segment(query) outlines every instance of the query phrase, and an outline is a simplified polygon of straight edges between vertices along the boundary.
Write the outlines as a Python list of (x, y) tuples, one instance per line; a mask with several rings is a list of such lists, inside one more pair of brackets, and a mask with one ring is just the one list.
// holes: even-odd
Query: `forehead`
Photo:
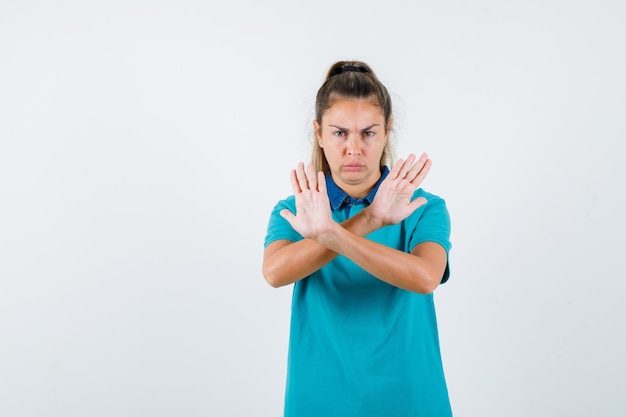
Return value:
[(329, 108), (324, 112), (323, 119), (323, 123), (340, 122), (352, 124), (362, 122), (368, 123), (384, 121), (383, 109), (378, 104), (375, 98), (362, 99), (340, 98), (333, 100)]

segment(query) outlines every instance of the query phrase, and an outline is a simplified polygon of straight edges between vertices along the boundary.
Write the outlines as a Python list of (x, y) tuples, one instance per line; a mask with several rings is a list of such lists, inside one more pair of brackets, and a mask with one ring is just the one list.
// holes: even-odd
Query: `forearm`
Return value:
[[(337, 252), (331, 250), (312, 239), (304, 239), (297, 242), (281, 244), (277, 244), (277, 248), (268, 247), (264, 255), (263, 268), (263, 273), (268, 283), (274, 287), (279, 287), (293, 283), (310, 275), (321, 268), (337, 256)], [(355, 236), (364, 236), (384, 226), (383, 224), (372, 217), (367, 209), (338, 225)]]
[(397, 287), (414, 292), (425, 294), (431, 293), (439, 284), (445, 268), (446, 257), (445, 250), (438, 245), (429, 242), (429, 246), (424, 250), (429, 252), (427, 257), (422, 257), (383, 245), (352, 233), (348, 230), (337, 227), (330, 232), (319, 238), (320, 244), (329, 250), (342, 255), (350, 259), (362, 268), (379, 279)]

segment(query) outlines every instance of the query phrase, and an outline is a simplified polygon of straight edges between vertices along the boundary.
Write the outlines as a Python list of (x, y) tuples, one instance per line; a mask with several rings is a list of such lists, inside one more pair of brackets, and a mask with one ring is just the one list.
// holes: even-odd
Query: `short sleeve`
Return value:
[[(409, 251), (412, 251), (418, 244), (426, 242), (434, 242), (440, 244), (448, 254), (451, 248), (450, 235), (451, 226), (449, 213), (444, 200), (431, 194), (418, 190), (418, 194), (415, 197), (423, 196), (428, 202), (417, 211), (412, 217), (411, 233), (409, 243)], [(447, 263), (445, 272), (441, 282), (446, 282), (449, 276), (449, 266)]]
[(278, 240), (288, 240), (293, 242), (298, 241), (303, 239), (302, 235), (294, 230), (287, 220), (286, 220), (279, 214), (283, 209), (287, 209), (295, 214), (295, 199), (293, 196), (283, 200), (279, 201), (272, 210), (270, 217), (264, 244), (265, 248), (271, 243)]

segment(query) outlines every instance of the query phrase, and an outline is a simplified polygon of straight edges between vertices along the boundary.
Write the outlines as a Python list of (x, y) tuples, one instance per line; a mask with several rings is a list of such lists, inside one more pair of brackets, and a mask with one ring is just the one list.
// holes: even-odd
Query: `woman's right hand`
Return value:
[(325, 178), (322, 172), (315, 172), (313, 165), (309, 164), (305, 167), (303, 163), (299, 163), (296, 169), (291, 174), (292, 189), (295, 197), (296, 214), (287, 209), (283, 209), (279, 214), (288, 221), (294, 229), (304, 237), (316, 240), (322, 235), (337, 225), (332, 217), (329, 200), (327, 193)]

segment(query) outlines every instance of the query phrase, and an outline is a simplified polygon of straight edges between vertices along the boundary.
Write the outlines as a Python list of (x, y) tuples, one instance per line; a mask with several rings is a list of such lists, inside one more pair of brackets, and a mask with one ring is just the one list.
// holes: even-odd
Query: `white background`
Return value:
[(626, 6), (620, 0), (464, 1), (434, 2), (378, 1), (157, 1), (1, 1), (0, 6), (0, 416), (279, 416), (282, 411), (291, 288), (272, 289), (260, 273), (265, 227), (273, 203), (291, 193), (288, 175), (297, 162), (308, 159), (314, 96), (329, 66), (338, 59), (361, 59), (372, 65), (395, 99), (398, 155), (428, 151), (435, 164), (423, 188), (447, 199), (453, 222), (450, 282), (436, 290), (442, 352), (455, 416), (614, 416), (626, 414), (624, 395), (626, 313), (624, 303), (626, 209), (623, 141), (626, 135)]

